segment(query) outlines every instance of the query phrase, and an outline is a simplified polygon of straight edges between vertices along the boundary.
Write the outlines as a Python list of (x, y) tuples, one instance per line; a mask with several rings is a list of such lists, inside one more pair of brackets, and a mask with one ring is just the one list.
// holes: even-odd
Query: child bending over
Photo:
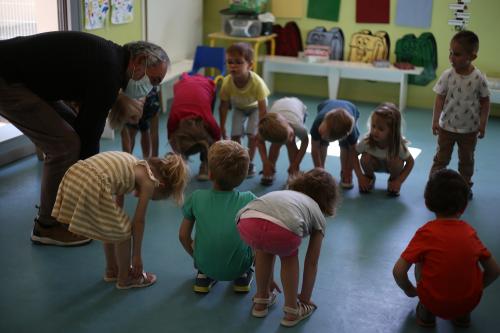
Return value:
[[(252, 279), (251, 266), (253, 262), (253, 255), (251, 250), (240, 238), (236, 229), (235, 218), (238, 211), (256, 197), (250, 192), (239, 192), (234, 188), (242, 183), (246, 176), (249, 162), (248, 151), (237, 142), (226, 140), (222, 140), (213, 144), (208, 151), (208, 174), (213, 183), (213, 188), (209, 190), (197, 190), (188, 198), (183, 208), (184, 217), (179, 232), (179, 238), (184, 248), (194, 259), (195, 266), (198, 270), (194, 286), (194, 292), (208, 293), (210, 289), (218, 280), (229, 281), (234, 281), (233, 288), (235, 292), (249, 292)], [(196, 228), (194, 242), (192, 238), (193, 227)]]
[(208, 180), (207, 152), (209, 148), (213, 143), (221, 138), (221, 134), (220, 129), (212, 113), (212, 105), (215, 98), (216, 88), (214, 82), (210, 79), (201, 75), (195, 75), (191, 76), (184, 72), (179, 81), (174, 84), (174, 95), (172, 104), (167, 123), (167, 129), (169, 142), (175, 152), (176, 151), (186, 157), (200, 152), (200, 167), (197, 180)]
[[(285, 315), (280, 324), (286, 326), (292, 326), (311, 315), (317, 306), (311, 300), (317, 271), (321, 246), (326, 226), (325, 216), (333, 216), (338, 199), (337, 185), (334, 178), (323, 169), (315, 168), (306, 173), (299, 173), (289, 181), (289, 190), (271, 192), (260, 197), (251, 202), (239, 212), (237, 217), (238, 229), (242, 239), (254, 249), (256, 257), (255, 264), (257, 291), (253, 299), (252, 315), (256, 317), (264, 317), (268, 314), (268, 310), (276, 301), (275, 285), (273, 277), (275, 256), (279, 256), (281, 263), (281, 278), (285, 300), (284, 311)], [(309, 236), (309, 243), (305, 258), (301, 292), (298, 295), (299, 269), (298, 251), (302, 238)]]
[[(263, 175), (261, 181), (261, 185), (272, 185), (274, 178), (276, 162), (279, 156), (279, 152), (282, 145), (286, 145), (290, 164), (288, 169), (289, 177), (292, 176), (300, 171), (300, 164), (305, 154), (309, 141), (307, 130), (304, 124), (307, 116), (307, 108), (298, 98), (292, 97), (285, 97), (274, 102), (268, 113), (260, 120), (259, 125), (258, 145), (261, 158), (263, 162)], [(267, 155), (265, 141), (271, 141), (271, 146)], [(296, 136), (301, 141), (300, 148), (297, 148), (295, 140)]]
[[(393, 272), (397, 285), (410, 297), (418, 296), (419, 300), (416, 310), (417, 322), (423, 326), (435, 326), (435, 316), (453, 320), (453, 323), (459, 326), (470, 326), (470, 313), (478, 304), (481, 298), (483, 289), (493, 282), (500, 275), (500, 269), (494, 258), (478, 237), (475, 230), (466, 222), (460, 219), (467, 205), (469, 186), (462, 176), (453, 170), (443, 169), (431, 175), (425, 189), (425, 203), (428, 209), (435, 213), (436, 219), (429, 222), (418, 230), (401, 256), (394, 266)], [(408, 280), (407, 272), (415, 263), (415, 276), (417, 284), (417, 288)]]
[[(146, 212), (149, 200), (161, 200), (172, 196), (177, 203), (182, 203), (184, 189), (188, 178), (188, 168), (180, 155), (169, 154), (164, 158), (151, 158), (146, 161), (137, 159), (130, 154), (123, 152), (103, 152), (76, 163), (66, 172), (60, 184), (52, 216), (62, 223), (69, 224), (69, 231), (89, 238), (103, 241), (106, 263), (104, 278), (105, 282), (115, 282), (118, 289), (147, 287), (156, 281), (155, 274), (143, 272), (143, 265), (141, 251), (146, 218)], [(120, 206), (116, 204), (113, 195), (120, 196), (134, 191), (139, 199), (133, 218), (129, 218)]]
[[(474, 153), (478, 138), (484, 138), (490, 107), (489, 91), (485, 77), (472, 63), (477, 57), (479, 42), (477, 35), (470, 31), (459, 31), (451, 40), (449, 57), (452, 67), (444, 71), (433, 89), (437, 94), (434, 108), (432, 126), (433, 134), (438, 136), (437, 143), (437, 148), (430, 174), (440, 169), (447, 167), (451, 159), (455, 142), (458, 147), (458, 170), (471, 188), (473, 184), (472, 179), (474, 168)], [(472, 189), (468, 197), (472, 198)]]
[[(220, 125), (223, 137), (227, 138), (225, 125), (230, 104), (233, 108), (231, 135), (231, 139), (240, 143), (242, 134), (248, 135), (248, 145), (250, 162), (248, 172), (249, 177), (255, 175), (253, 160), (256, 149), (256, 137), (259, 119), (260, 121), (266, 112), (267, 97), (270, 93), (265, 83), (256, 73), (251, 70), (253, 66), (254, 58), (253, 50), (249, 44), (245, 43), (235, 43), (226, 50), (226, 57), (229, 73), (223, 80), (220, 92)], [(244, 126), (246, 120), (246, 129)]]
[(157, 157), (159, 152), (158, 146), (159, 146), (158, 130), (159, 114), (161, 107), (159, 94), (157, 86), (153, 88), (145, 98), (144, 103), (142, 116), (137, 124), (127, 123), (125, 127), (121, 130), (121, 134), (122, 150), (132, 154), (134, 149), (137, 132), (140, 131), (141, 135), (140, 140), (143, 158), (147, 159), (151, 157)]
[(407, 147), (406, 142), (401, 133), (401, 115), (397, 107), (391, 103), (383, 103), (374, 110), (371, 115), (369, 121), (369, 132), (356, 146), (357, 153), (361, 155), (361, 160), (358, 160), (357, 155), (353, 160), (354, 169), (358, 179), (359, 189), (361, 193), (367, 193), (374, 188), (375, 178), (375, 172), (385, 172), (389, 174), (387, 189), (389, 195), (398, 197), (401, 186), (408, 176), (414, 165), (414, 160)]
[(359, 135), (359, 131), (357, 127), (357, 121), (359, 117), (359, 112), (356, 106), (349, 101), (339, 100), (327, 100), (318, 105), (318, 113), (313, 123), (310, 131), (312, 142), (312, 148), (311, 153), (315, 167), (325, 168), (325, 162), (329, 143), (338, 140), (340, 148), (340, 157), (341, 169), (340, 184), (342, 188), (349, 189), (353, 188), (352, 179), (352, 172), (353, 168), (352, 161), (356, 155), (355, 148)]

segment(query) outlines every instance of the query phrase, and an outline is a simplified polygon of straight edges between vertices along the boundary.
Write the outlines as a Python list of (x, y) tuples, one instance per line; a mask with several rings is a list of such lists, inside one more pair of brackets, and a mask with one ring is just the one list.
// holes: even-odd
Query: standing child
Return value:
[[(474, 168), (474, 153), (478, 137), (483, 138), (485, 134), (488, 117), (490, 109), (489, 91), (486, 78), (472, 63), (476, 58), (479, 47), (479, 40), (476, 34), (470, 31), (459, 31), (451, 40), (449, 57), (452, 68), (445, 70), (433, 89), (437, 94), (434, 108), (432, 126), (433, 134), (438, 136), (436, 152), (430, 174), (440, 169), (447, 167), (451, 159), (455, 142), (458, 146), (458, 170), (471, 188), (473, 184), (472, 179)], [(472, 198), (472, 189), (468, 197)]]
[[(399, 287), (410, 297), (418, 296), (419, 300), (416, 310), (417, 324), (429, 327), (435, 326), (435, 316), (453, 320), (454, 325), (465, 327), (470, 325), (470, 313), (478, 304), (481, 298), (483, 289), (493, 282), (500, 275), (500, 268), (491, 254), (478, 237), (475, 230), (467, 223), (460, 219), (467, 205), (469, 186), (457, 172), (447, 169), (442, 169), (432, 174), (426, 186), (424, 195), (427, 208), (436, 214), (436, 219), (429, 222), (418, 230), (403, 253), (396, 263), (393, 270), (394, 277)], [(415, 263), (415, 276), (417, 284), (416, 289), (408, 278), (407, 272)]]
[(318, 105), (318, 113), (313, 123), (310, 131), (312, 142), (312, 148), (311, 153), (315, 167), (325, 168), (326, 155), (329, 143), (334, 141), (339, 140), (341, 169), (340, 176), (340, 184), (342, 188), (347, 189), (353, 188), (352, 179), (352, 172), (353, 168), (352, 161), (356, 155), (355, 148), (359, 135), (359, 131), (357, 127), (357, 121), (359, 117), (359, 112), (356, 106), (349, 101), (341, 100), (327, 100)]
[[(260, 121), (266, 112), (267, 102), (267, 97), (270, 93), (264, 81), (255, 72), (251, 71), (253, 65), (254, 57), (253, 51), (249, 44), (245, 43), (235, 43), (226, 50), (226, 58), (230, 74), (226, 76), (223, 80), (220, 92), (220, 125), (223, 138), (227, 138), (225, 125), (230, 104), (233, 108), (233, 112), (231, 134), (231, 139), (240, 143), (242, 134), (248, 135), (248, 145), (250, 162), (248, 172), (249, 177), (255, 175), (253, 160), (256, 149), (256, 137), (259, 119)], [(246, 128), (243, 127), (246, 120)]]
[[(279, 152), (282, 145), (286, 145), (290, 164), (288, 169), (289, 177), (294, 175), (300, 171), (300, 164), (306, 152), (309, 141), (307, 130), (304, 124), (307, 116), (307, 108), (297, 97), (284, 97), (274, 102), (268, 113), (260, 120), (259, 125), (258, 145), (261, 158), (263, 162), (263, 175), (261, 181), (261, 185), (272, 185), (274, 178), (276, 162), (279, 156)], [(271, 141), (271, 146), (267, 155), (265, 141)], [(298, 150), (295, 140), (296, 136), (301, 142), (300, 147)]]
[(401, 133), (401, 115), (397, 107), (391, 103), (383, 103), (376, 108), (372, 113), (369, 120), (369, 131), (365, 138), (358, 143), (356, 147), (357, 154), (361, 154), (361, 161), (358, 160), (357, 155), (353, 160), (354, 169), (358, 179), (360, 193), (367, 193), (373, 189), (375, 181), (375, 172), (385, 172), (389, 174), (387, 189), (389, 195), (394, 196), (398, 196), (402, 184), (408, 176), (414, 165), (414, 160), (407, 147), (406, 142)]
[[(248, 152), (238, 142), (223, 140), (213, 144), (208, 153), (209, 176), (213, 183), (213, 189), (207, 190), (197, 190), (188, 198), (183, 208), (184, 218), (179, 231), (179, 238), (184, 248), (194, 259), (194, 263), (198, 271), (194, 287), (194, 292), (208, 293), (217, 280), (234, 281), (233, 289), (237, 292), (249, 292), (252, 276), (251, 266), (253, 262), (252, 250), (241, 240), (236, 229), (235, 218), (237, 212), (256, 197), (250, 192), (240, 192), (233, 189), (245, 179), (249, 162)], [(194, 226), (196, 227), (195, 240), (191, 238)]]
[[(281, 263), (281, 278), (285, 300), (284, 311), (285, 315), (280, 324), (286, 326), (292, 326), (311, 315), (317, 306), (311, 301), (317, 270), (321, 246), (326, 226), (325, 215), (330, 216), (334, 214), (338, 197), (337, 186), (334, 178), (323, 169), (315, 168), (306, 173), (300, 173), (289, 181), (289, 190), (271, 192), (251, 202), (238, 213), (238, 229), (242, 239), (255, 250), (255, 255), (257, 291), (253, 299), (252, 315), (256, 317), (263, 317), (268, 314), (268, 310), (276, 301), (275, 285), (273, 277), (275, 256), (279, 256)], [(309, 244), (305, 258), (301, 292), (298, 295), (299, 271), (298, 249), (302, 239), (309, 236)]]
[(144, 103), (142, 116), (137, 124), (133, 124), (127, 123), (121, 132), (122, 150), (132, 154), (134, 149), (137, 132), (140, 131), (141, 135), (140, 140), (143, 158), (147, 159), (151, 157), (157, 157), (159, 152), (158, 148), (159, 144), (158, 130), (159, 114), (161, 106), (159, 94), (157, 86), (153, 88), (146, 97)]
[[(67, 171), (60, 184), (52, 216), (62, 223), (69, 224), (68, 230), (76, 234), (103, 241), (106, 261), (104, 280), (110, 282), (116, 281), (116, 288), (121, 289), (147, 287), (156, 281), (155, 274), (143, 272), (143, 266), (141, 250), (146, 219), (146, 211), (149, 200), (160, 200), (172, 196), (177, 203), (182, 203), (183, 192), (188, 176), (187, 166), (180, 155), (171, 154), (162, 159), (137, 160), (134, 156), (124, 152), (104, 152), (84, 160), (80, 160)], [(120, 206), (115, 203), (113, 195), (120, 196), (133, 191), (137, 194), (138, 201), (133, 220), (129, 218)]]
[(191, 76), (184, 72), (179, 81), (174, 84), (174, 95), (172, 104), (167, 123), (167, 129), (169, 142), (173, 149), (184, 156), (200, 153), (200, 167), (197, 180), (208, 180), (208, 164), (207, 156), (208, 150), (212, 143), (220, 139), (221, 135), (220, 129), (212, 113), (212, 105), (215, 98), (216, 88), (213, 80), (204, 76), (196, 74)]

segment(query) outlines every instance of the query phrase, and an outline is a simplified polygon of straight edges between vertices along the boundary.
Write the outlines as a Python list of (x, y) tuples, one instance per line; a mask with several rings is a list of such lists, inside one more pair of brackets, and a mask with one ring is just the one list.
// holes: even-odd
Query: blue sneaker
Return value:
[(241, 293), (245, 293), (249, 292), (251, 287), (251, 283), (253, 279), (253, 271), (254, 270), (250, 269), (248, 271), (238, 278), (234, 280), (233, 285), (233, 290), (236, 292)]
[(198, 271), (193, 288), (194, 292), (201, 293), (208, 293), (213, 286), (217, 283), (217, 280), (212, 279), (200, 271)]

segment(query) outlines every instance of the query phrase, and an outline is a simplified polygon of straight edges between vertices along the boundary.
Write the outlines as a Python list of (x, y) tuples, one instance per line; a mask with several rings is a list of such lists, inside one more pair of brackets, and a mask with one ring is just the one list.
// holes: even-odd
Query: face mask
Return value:
[[(133, 99), (141, 98), (145, 96), (153, 89), (153, 85), (151, 83), (149, 78), (145, 72), (144, 76), (138, 80), (129, 79), (125, 91), (124, 89), (124, 94)], [(147, 62), (146, 67), (147, 69)]]

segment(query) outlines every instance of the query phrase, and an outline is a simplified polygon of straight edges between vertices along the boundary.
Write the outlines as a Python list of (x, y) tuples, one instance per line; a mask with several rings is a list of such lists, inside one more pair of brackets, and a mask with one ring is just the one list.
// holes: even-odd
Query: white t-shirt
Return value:
[(463, 75), (457, 74), (453, 67), (445, 70), (432, 90), (440, 95), (446, 95), (442, 112), (439, 121), (439, 126), (448, 131), (456, 133), (467, 133), (478, 132), (480, 125), (480, 106), (479, 99), (490, 95), (486, 78), (476, 67), (470, 75)]
[(285, 119), (290, 125), (294, 131), (295, 135), (301, 140), (305, 139), (308, 136), (307, 129), (304, 124), (307, 113), (307, 108), (298, 98), (294, 97), (285, 97), (275, 101), (268, 112), (273, 113), (278, 113), (285, 118)]
[[(378, 159), (383, 160), (388, 160), (388, 148), (371, 147), (364, 140), (359, 141), (356, 146), (356, 151), (360, 154), (367, 153)], [(410, 157), (410, 153), (405, 144), (401, 142), (399, 152), (399, 158), (406, 161)]]

